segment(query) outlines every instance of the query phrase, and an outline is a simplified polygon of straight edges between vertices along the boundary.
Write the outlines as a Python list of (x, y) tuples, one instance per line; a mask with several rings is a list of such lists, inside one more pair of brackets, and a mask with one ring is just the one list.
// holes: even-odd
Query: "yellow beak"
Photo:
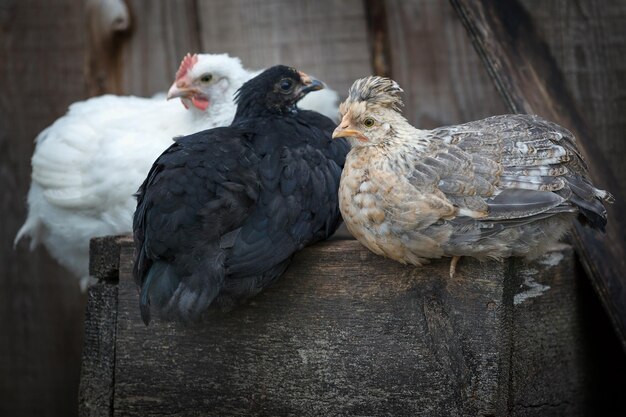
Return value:
[(339, 125), (334, 131), (332, 135), (332, 139), (341, 138), (352, 137), (357, 139), (362, 142), (368, 142), (369, 140), (362, 132), (352, 127), (351, 117), (347, 112), (343, 117)]
[(339, 138), (350, 137), (354, 137), (359, 138), (364, 137), (362, 133), (362, 132), (359, 131), (354, 129), (344, 128), (344, 126), (339, 125), (334, 131), (332, 135), (333, 140), (334, 139)]

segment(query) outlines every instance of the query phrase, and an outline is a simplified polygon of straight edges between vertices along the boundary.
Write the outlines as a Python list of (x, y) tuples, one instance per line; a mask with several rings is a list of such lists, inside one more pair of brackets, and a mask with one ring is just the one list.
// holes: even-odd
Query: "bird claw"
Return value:
[(450, 272), (449, 270), (450, 278), (453, 279), (454, 278), (456, 271), (456, 267), (458, 262), (461, 258), (461, 256), (453, 256), (451, 260), (450, 267)]

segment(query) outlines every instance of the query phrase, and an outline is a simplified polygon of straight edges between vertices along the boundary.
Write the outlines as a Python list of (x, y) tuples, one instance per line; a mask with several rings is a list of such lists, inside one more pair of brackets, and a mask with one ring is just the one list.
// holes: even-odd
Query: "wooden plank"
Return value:
[(608, 0), (600, 3), (590, 0), (566, 1), (519, 0), (532, 19), (533, 23), (541, 37), (546, 43), (563, 76), (565, 82), (577, 103), (594, 136), (593, 144), (598, 147), (618, 179), (619, 195), (626, 196), (626, 165), (622, 162), (626, 151), (626, 142), (623, 138), (626, 127), (626, 46), (626, 2), (619, 0)]
[(222, 0), (204, 1), (182, 0), (175, 2), (164, 0), (128, 0), (133, 19), (133, 36), (123, 45), (123, 86), (125, 92), (144, 96), (166, 90), (172, 82), (181, 58), (188, 52), (227, 53), (241, 58), (244, 66), (254, 69), (262, 68), (281, 63), (293, 66), (319, 77), (344, 97), (355, 78), (371, 74), (371, 69), (363, 6), (359, 0), (340, 2), (330, 0), (318, 1), (310, 0), (299, 2), (297, 8), (289, 0)]
[[(122, 39), (124, 43), (121, 50), (123, 66), (121, 69), (123, 90), (125, 94), (144, 96), (166, 91), (174, 80), (174, 76), (182, 58), (188, 52), (202, 52), (199, 36), (199, 22), (202, 18), (198, 13), (196, 0), (128, 0), (127, 3), (133, 18), (133, 30), (131, 38)], [(221, 14), (214, 11), (217, 19)]]
[(369, 38), (370, 55), (372, 64), (373, 74), (386, 77), (391, 77), (392, 72), (391, 63), (391, 43), (389, 37), (389, 33), (387, 13), (385, 2), (374, 0), (364, 0), (364, 4)]
[(580, 291), (580, 280), (576, 280), (574, 259), (572, 247), (550, 253), (530, 266), (517, 259), (513, 267), (523, 271), (519, 278), (519, 290), (515, 296), (513, 313), (515, 326), (511, 352), (511, 394), (508, 415), (522, 417), (539, 416), (584, 416), (586, 405), (592, 401), (592, 394), (582, 372), (590, 361), (586, 355), (583, 341), (585, 336), (584, 319), (577, 317), (582, 307), (582, 295)]
[(395, 1), (384, 1), (388, 22), (392, 78), (399, 82), (405, 91), (404, 97), (405, 105), (404, 114), (410, 122), (421, 128), (431, 128), (470, 121), (496, 114), (506, 113), (506, 109), (480, 61), (479, 57), (468, 39), (464, 29), (448, 3), (435, 0), (421, 0)]
[(121, 249), (114, 411), (115, 415), (360, 415), (492, 415), (505, 411), (507, 397), (510, 315), (514, 292), (504, 290), (508, 268), (507, 264), (492, 262), (483, 265), (473, 260), (463, 260), (455, 280), (448, 279), (448, 260), (441, 260), (423, 268), (404, 266), (372, 254), (355, 241), (328, 242), (306, 249), (297, 255), (286, 276), (247, 305), (228, 313), (216, 313), (200, 324), (186, 325), (156, 321), (144, 327), (139, 315), (137, 290), (131, 276), (132, 247), (129, 239)]
[(2, 193), (0, 204), (0, 264), (2, 268), (0, 285), (0, 416), (76, 415), (77, 402), (76, 395), (79, 380), (83, 314), (85, 295), (81, 293), (77, 282), (40, 248), (32, 252), (28, 250), (28, 242), (23, 242), (14, 250), (13, 239), (26, 217), (26, 195), (30, 181), (30, 157), (34, 148), (34, 137), (44, 128), (65, 112), (69, 104), (84, 97), (84, 79), (83, 74), (85, 37), (83, 32), (84, 18), (82, 7), (72, 0), (49, 1), (41, 0), (1, 1), (0, 10), (0, 75), (0, 189)]
[(508, 415), (516, 417), (530, 417), (608, 415), (620, 415), (626, 406), (626, 399), (621, 394), (626, 383), (626, 358), (604, 311), (571, 247), (566, 247), (558, 251), (551, 252), (529, 265), (518, 259), (513, 266), (523, 271), (518, 278), (519, 289), (514, 298), (513, 322), (514, 328), (511, 351), (510, 392)]
[[(391, 415), (445, 415), (584, 416), (591, 409), (610, 416), (625, 405), (618, 391), (626, 380), (626, 360), (607, 360), (611, 346), (620, 347), (602, 327), (587, 281), (576, 272), (572, 248), (564, 246), (531, 263), (516, 259), (504, 264), (463, 261), (455, 280), (448, 279), (445, 259), (423, 268), (406, 267), (371, 254), (353, 241), (333, 241), (314, 246), (300, 253), (284, 278), (249, 304), (228, 313), (214, 313), (203, 323), (188, 325), (156, 322), (145, 328), (138, 315), (138, 294), (132, 279), (132, 239), (105, 239), (92, 247), (100, 260), (118, 252), (120, 260), (100, 263), (119, 266), (119, 322), (102, 314), (117, 299), (115, 293), (88, 303), (88, 320), (81, 392), (81, 415)], [(116, 281), (106, 281), (106, 286), (93, 288), (98, 295), (118, 287)], [(110, 381), (114, 381), (115, 401), (107, 408), (105, 400), (110, 401)], [(116, 339), (116, 350), (109, 349), (111, 331)], [(494, 282), (490, 277), (493, 266), (501, 276)], [(113, 361), (116, 367), (114, 378), (109, 370)], [(101, 269), (110, 276), (111, 268)]]
[(108, 416), (112, 415), (114, 384), (115, 356), (117, 309), (117, 299), (118, 289), (116, 284), (103, 280), (89, 288), (85, 319), (85, 341), (82, 356), (81, 379), (78, 394), (78, 415), (84, 417), (89, 416), (93, 417)]
[(620, 194), (621, 189), (615, 176), (595, 142), (584, 118), (562, 79), (560, 70), (545, 43), (535, 31), (529, 16), (517, 2), (498, 2), (451, 0), (509, 109), (514, 112), (534, 113), (556, 122), (573, 131), (577, 138), (583, 154), (590, 166), (591, 174), (597, 184), (615, 193), (616, 203), (608, 207), (609, 220), (606, 236), (576, 223), (575, 241), (584, 266), (614, 325), (623, 346), (626, 350), (626, 277), (623, 273), (626, 269), (626, 251), (624, 239), (626, 232), (626, 220), (620, 214), (626, 212), (626, 196)]
[(129, 237), (113, 236), (95, 238), (90, 241), (90, 275), (98, 279), (97, 283), (89, 288), (85, 319), (85, 342), (82, 354), (81, 379), (79, 390), (78, 412), (81, 417), (92, 417), (111, 416), (113, 408), (113, 395), (115, 387), (115, 358), (118, 303), (118, 287), (122, 244), (133, 240)]
[(202, 51), (210, 52), (226, 52), (241, 58), (244, 65), (249, 68), (263, 68), (280, 63), (296, 67), (323, 80), (343, 97), (354, 80), (372, 73), (363, 2), (356, 0), (338, 1), (328, 0), (304, 0), (296, 4), (288, 0), (215, 0), (198, 3), (198, 17)]

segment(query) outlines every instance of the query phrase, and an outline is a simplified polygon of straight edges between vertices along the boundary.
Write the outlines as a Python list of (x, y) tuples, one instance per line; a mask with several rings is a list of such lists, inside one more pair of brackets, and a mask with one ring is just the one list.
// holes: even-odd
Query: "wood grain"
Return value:
[(405, 104), (404, 114), (410, 122), (421, 128), (431, 128), (470, 121), (497, 114), (506, 113), (506, 109), (483, 66), (464, 29), (449, 3), (436, 0), (422, 0), (400, 1), (389, 0), (385, 2), (388, 19), (392, 76), (405, 90), (404, 98)]
[(69, 104), (84, 97), (83, 59), (84, 55), (83, 11), (74, 1), (64, 0), (49, 2), (34, 0), (15, 1), (9, 0), (0, 4), (0, 122), (0, 188), (2, 195), (0, 202), (0, 267), (0, 416), (76, 415), (76, 392), (80, 369), (80, 353), (82, 345), (82, 324), (85, 295), (81, 293), (78, 284), (41, 249), (30, 252), (26, 241), (13, 248), (13, 239), (26, 217), (26, 195), (30, 181), (30, 160), (36, 134), (65, 112)]
[[(119, 264), (119, 282), (108, 279), (90, 290), (88, 317), (102, 317), (102, 311), (116, 305), (117, 319), (89, 320), (81, 386), (81, 416), (107, 415), (102, 408), (89, 406), (115, 392), (108, 412), (112, 415), (436, 415), (584, 416), (588, 410), (619, 410), (619, 387), (624, 378), (607, 379), (608, 374), (626, 369), (626, 363), (602, 361), (591, 347), (590, 335), (610, 345), (603, 333), (598, 333), (583, 278), (576, 275), (572, 247), (564, 247), (530, 263), (517, 259), (503, 263), (462, 260), (456, 278), (449, 279), (447, 259), (419, 268), (401, 265), (372, 254), (354, 241), (334, 241), (316, 245), (299, 252), (284, 277), (245, 306), (226, 313), (211, 312), (202, 323), (186, 325), (156, 320), (146, 328), (139, 315), (137, 289), (131, 277), (133, 250), (131, 238), (117, 238), (92, 246), (103, 265)], [(111, 278), (111, 268), (103, 267), (98, 271)], [(115, 336), (115, 350), (109, 348), (111, 331)], [(116, 361), (114, 376), (109, 371), (112, 358)], [(614, 395), (616, 400), (607, 401), (604, 395)]]
[(539, 0), (521, 0), (521, 4), (531, 17), (538, 32), (545, 41), (561, 72), (569, 90), (580, 108), (581, 114), (593, 133), (593, 144), (599, 148), (618, 180), (619, 196), (626, 196), (626, 165), (622, 162), (626, 151), (626, 143), (623, 139), (626, 128), (626, 40), (626, 2), (619, 0), (604, 1), (601, 5), (590, 0), (560, 0), (547, 2)]
[(129, 0), (127, 3), (133, 18), (132, 35), (127, 39), (120, 39), (124, 43), (121, 47), (123, 60), (122, 77), (123, 90), (125, 94), (144, 96), (149, 96), (159, 92), (167, 91), (174, 80), (174, 76), (184, 55), (189, 52), (202, 52), (200, 41), (198, 22), (200, 18), (197, 7), (197, 2), (193, 0), (181, 0), (177, 1), (161, 0)]
[(297, 3), (287, 0), (216, 0), (209, 2), (198, 2), (198, 14), (202, 49), (207, 52), (228, 52), (241, 58), (245, 66), (251, 68), (263, 68), (280, 63), (293, 66), (317, 77), (325, 82), (344, 98), (349, 87), (355, 79), (372, 73), (363, 3), (358, 0), (337, 1), (329, 0), (304, 0)]
[(132, 247), (128, 241), (121, 250), (117, 332), (114, 415), (338, 415), (419, 415), (426, 410), (435, 410), (448, 415), (492, 414), (505, 409), (506, 392), (500, 392), (508, 379), (509, 318), (513, 294), (504, 291), (507, 264), (491, 263), (481, 266), (477, 261), (465, 260), (455, 280), (448, 279), (448, 264), (444, 259), (422, 269), (401, 265), (374, 255), (355, 241), (335, 241), (316, 245), (298, 254), (285, 277), (246, 306), (227, 313), (216, 313), (200, 324), (186, 325), (156, 321), (146, 328), (139, 317), (137, 288), (131, 276)]
[[(511, 371), (509, 408), (507, 415), (518, 417), (546, 417), (604, 415), (616, 415), (626, 408), (626, 399), (620, 394), (626, 381), (626, 358), (622, 353), (620, 344), (610, 329), (610, 323), (583, 270), (573, 253), (573, 248), (550, 253), (529, 266), (517, 259), (512, 267), (521, 269), (513, 314), (513, 320), (515, 324), (511, 352)], [(522, 293), (528, 296), (521, 301)]]
[(614, 325), (623, 346), (626, 350), (626, 277), (623, 273), (626, 269), (626, 219), (620, 214), (626, 212), (626, 196), (620, 195), (621, 189), (618, 180), (595, 141), (594, 136), (587, 125), (583, 114), (563, 81), (560, 70), (545, 42), (536, 31), (529, 16), (517, 1), (511, 1), (506, 3), (470, 2), (463, 0), (450, 0), (457, 10), (498, 89), (511, 111), (538, 114), (571, 130), (577, 138), (582, 153), (589, 165), (592, 178), (596, 184), (615, 193), (616, 203), (607, 207), (609, 220), (606, 235), (576, 223), (575, 241), (584, 266)]

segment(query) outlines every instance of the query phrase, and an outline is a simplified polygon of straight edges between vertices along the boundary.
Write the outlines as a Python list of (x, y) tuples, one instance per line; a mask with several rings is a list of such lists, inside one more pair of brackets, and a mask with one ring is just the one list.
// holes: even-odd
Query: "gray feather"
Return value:
[(489, 213), (485, 220), (504, 220), (532, 216), (536, 214), (543, 213), (565, 202), (565, 199), (555, 193), (542, 191), (519, 189), (506, 189), (492, 199), (487, 201), (489, 209)]

